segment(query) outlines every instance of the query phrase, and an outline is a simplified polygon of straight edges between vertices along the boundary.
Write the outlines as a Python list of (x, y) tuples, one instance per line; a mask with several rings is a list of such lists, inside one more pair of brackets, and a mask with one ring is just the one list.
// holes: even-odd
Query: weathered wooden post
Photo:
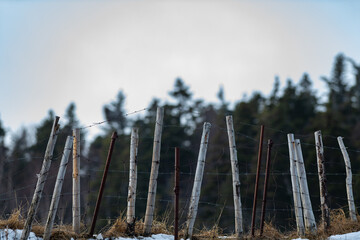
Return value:
[(305, 235), (305, 232), (303, 214), (301, 204), (301, 200), (299, 188), (299, 187), (296, 164), (295, 145), (294, 136), (293, 134), (289, 134), (287, 135), (288, 139), (289, 155), (290, 159), (290, 170), (292, 186), (293, 193), (294, 207), (297, 226), (297, 229), (298, 235), (303, 236)]
[(45, 153), (43, 163), (37, 183), (35, 191), (28, 213), (27, 218), (25, 222), (24, 228), (21, 235), (21, 240), (25, 240), (28, 239), (31, 230), (32, 224), (40, 202), (42, 195), (43, 190), (47, 177), (53, 156), (53, 153), (57, 137), (59, 131), (60, 125), (58, 124), (60, 117), (56, 116), (54, 121)]
[(60, 194), (61, 192), (65, 174), (68, 163), (69, 156), (72, 148), (73, 141), (73, 137), (69, 136), (68, 135), (66, 142), (61, 161), (55, 185), (51, 202), (50, 209), (47, 219), (44, 232), (43, 239), (46, 240), (50, 239), (51, 232), (57, 211), (60, 198)]
[(107, 177), (107, 175), (111, 160), (114, 146), (116, 138), (118, 137), (117, 134), (117, 132), (113, 132), (111, 139), (110, 145), (108, 153), (107, 158), (105, 165), (104, 171), (101, 183), (100, 188), (97, 199), (91, 225), (89, 234), (91, 238), (93, 235), (97, 219), (98, 212), (100, 208), (102, 197), (106, 181)]
[(257, 203), (257, 196), (259, 181), (261, 165), (262, 151), (263, 142), (264, 130), (264, 125), (261, 125), (260, 137), (259, 144), (258, 158), (257, 165), (256, 179), (254, 192), (253, 207), (252, 213), (251, 230), (251, 236), (253, 236), (254, 238), (255, 228), (255, 222)]
[(205, 164), (207, 148), (208, 144), (211, 125), (210, 123), (206, 122), (205, 122), (203, 126), (203, 130), (198, 158), (197, 165), (192, 193), (190, 203), (187, 219), (186, 228), (185, 239), (192, 238), (193, 232), (193, 228), (197, 214), (198, 204), (200, 198), (201, 186), (203, 175)]
[(299, 139), (295, 139), (294, 148), (295, 152), (296, 164), (297, 172), (300, 188), (300, 194), (302, 202), (303, 208), (303, 212), (305, 225), (305, 229), (313, 234), (316, 233), (316, 223), (312, 208), (309, 191), (308, 188), (307, 180), (305, 168), (303, 157), (300, 140)]
[(320, 199), (322, 216), (322, 220), (324, 228), (324, 230), (327, 230), (330, 225), (330, 210), (328, 204), (328, 195), (326, 183), (325, 167), (325, 163), (323, 145), (321, 131), (319, 130), (314, 133), (315, 137), (317, 161), (319, 179), (320, 193)]
[(347, 196), (349, 208), (349, 214), (352, 221), (357, 221), (356, 213), (353, 194), (352, 185), (352, 177), (351, 164), (349, 156), (345, 146), (343, 142), (343, 138), (339, 136), (337, 139), (341, 150), (342, 152), (345, 164), (346, 172), (346, 184)]
[(127, 231), (130, 235), (134, 235), (135, 233), (135, 206), (136, 198), (137, 176), (137, 163), (138, 145), (139, 141), (138, 128), (132, 128), (131, 136), (130, 151), (130, 158), (129, 181), (128, 196), (127, 203), (128, 201), (127, 212)]
[(164, 109), (158, 106), (157, 110), (156, 123), (154, 137), (153, 153), (152, 160), (151, 172), (149, 185), (147, 203), (144, 224), (144, 235), (149, 235), (151, 232), (152, 223), (154, 216), (155, 204), (155, 200), (157, 187), (157, 183), (158, 173), (160, 162), (161, 139), (163, 125)]
[(237, 237), (241, 236), (243, 232), (243, 224), (242, 211), (241, 198), (240, 187), (239, 168), (237, 154), (234, 131), (233, 122), (232, 116), (226, 116), (226, 120), (227, 128), (229, 143), (230, 157), (232, 170), (233, 190), (233, 195), (235, 215), (235, 233)]
[(80, 148), (81, 144), (80, 135), (80, 129), (74, 129), (73, 132), (74, 141), (73, 142), (73, 189), (72, 204), (73, 230), (76, 234), (80, 234), (80, 202), (80, 177), (79, 173), (80, 169)]

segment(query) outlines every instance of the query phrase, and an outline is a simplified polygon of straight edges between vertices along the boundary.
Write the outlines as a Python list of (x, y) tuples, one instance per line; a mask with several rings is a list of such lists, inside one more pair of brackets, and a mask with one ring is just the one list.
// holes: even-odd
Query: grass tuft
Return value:
[[(311, 240), (319, 240), (326, 239), (331, 235), (343, 234), (353, 232), (360, 231), (360, 216), (357, 216), (357, 222), (353, 221), (347, 217), (343, 209), (331, 210), (330, 216), (331, 220), (331, 227), (325, 231), (321, 224), (317, 224), (318, 228), (317, 234), (306, 234), (305, 237)], [(142, 219), (135, 222), (134, 234), (128, 234), (127, 227), (126, 216), (123, 214), (101, 234), (105, 237), (110, 238), (118, 237), (139, 236), (143, 235), (144, 226), (144, 222)], [(244, 234), (241, 239), (289, 239), (298, 238), (296, 230), (283, 233), (274, 226), (273, 222), (265, 223), (262, 238), (259, 237), (259, 229), (255, 233), (255, 238), (252, 238), (248, 232)], [(70, 239), (86, 239), (86, 233), (77, 236), (72, 230), (72, 225), (62, 225), (60, 226), (56, 226), (52, 231), (51, 240)], [(173, 227), (170, 218), (171, 214), (168, 212), (160, 218), (155, 218), (152, 227), (152, 234), (157, 234), (161, 233), (166, 234), (173, 234)], [(6, 219), (0, 219), (0, 228), (3, 229), (7, 228), (12, 229), (23, 229), (25, 221), (21, 215), (21, 208), (13, 211), (11, 215)], [(214, 239), (222, 239), (224, 235), (223, 230), (216, 223), (211, 229), (203, 227), (204, 228), (195, 232), (193, 239), (197, 240)], [(37, 223), (33, 225), (32, 230), (36, 235), (41, 237), (44, 232), (44, 227)], [(185, 233), (184, 226), (179, 232), (180, 237), (184, 237)], [(227, 236), (227, 239), (239, 239), (234, 235)]]

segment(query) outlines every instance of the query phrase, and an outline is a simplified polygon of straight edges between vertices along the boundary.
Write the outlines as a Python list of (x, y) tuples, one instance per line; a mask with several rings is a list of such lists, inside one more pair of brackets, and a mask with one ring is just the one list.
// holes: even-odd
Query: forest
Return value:
[[(345, 183), (345, 165), (336, 138), (342, 135), (350, 156), (353, 175), (355, 206), (360, 207), (360, 122), (360, 62), (341, 53), (335, 56), (333, 66), (329, 66), (330, 76), (324, 76), (320, 79), (326, 83), (326, 89), (313, 89), (311, 75), (305, 73), (296, 83), (289, 78), (282, 87), (279, 77), (275, 77), (273, 88), (270, 93), (253, 92), (250, 96), (240, 96), (237, 102), (231, 103), (226, 100), (224, 87), (217, 92), (218, 102), (210, 103), (195, 97), (184, 79), (176, 78), (173, 89), (169, 91), (170, 101), (153, 99), (147, 108), (137, 114), (128, 114), (124, 106), (126, 100), (124, 92), (120, 91), (112, 102), (103, 106), (104, 122), (94, 127), (101, 127), (103, 133), (90, 140), (86, 136), (88, 128), (93, 126), (83, 126), (76, 115), (76, 103), (69, 103), (65, 116), (61, 116), (61, 128), (56, 145), (51, 167), (37, 216), (38, 222), (45, 222), (48, 213), (58, 168), (67, 136), (72, 134), (73, 128), (81, 128), (81, 171), (81, 207), (82, 221), (86, 227), (90, 224), (110, 142), (112, 132), (116, 131), (118, 135), (115, 145), (97, 226), (98, 230), (111, 223), (126, 212), (129, 171), (130, 137), (131, 127), (139, 127), (138, 176), (136, 203), (136, 219), (144, 219), (151, 164), (156, 111), (158, 106), (164, 107), (164, 119), (156, 203), (156, 213), (158, 218), (169, 218), (172, 222), (174, 190), (174, 147), (180, 148), (180, 188), (181, 224), (186, 219), (196, 166), (203, 123), (207, 122), (211, 123), (211, 128), (198, 214), (195, 227), (199, 229), (217, 224), (226, 232), (234, 232), (234, 215), (231, 168), (225, 117), (229, 114), (233, 116), (240, 173), (241, 193), (245, 231), (250, 227), (260, 129), (261, 125), (265, 125), (264, 152), (269, 138), (274, 141), (269, 183), (266, 221), (271, 222), (280, 230), (295, 229), (295, 223), (289, 167), (289, 155), (287, 141), (287, 133), (294, 133), (296, 138), (301, 140), (312, 205), (316, 219), (319, 220), (321, 214), (316, 159), (314, 132), (321, 129), (323, 135), (325, 163), (330, 206), (333, 209), (342, 208), (348, 213)], [(6, 126), (0, 123), (0, 207), (2, 216), (6, 217), (15, 209), (20, 209), (25, 217), (33, 195), (55, 113), (51, 109), (35, 129), (22, 129), (13, 137), (10, 144), (6, 144)], [(56, 220), (57, 224), (71, 224), (72, 174), (71, 163), (67, 170)], [(262, 196), (263, 173), (260, 177), (259, 195)], [(262, 172), (265, 166), (265, 156), (263, 153)]]

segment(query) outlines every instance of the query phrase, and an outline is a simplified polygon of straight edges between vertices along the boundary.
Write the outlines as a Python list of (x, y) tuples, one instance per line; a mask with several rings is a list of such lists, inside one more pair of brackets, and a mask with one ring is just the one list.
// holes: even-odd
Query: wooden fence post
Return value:
[(299, 139), (295, 139), (294, 147), (295, 153), (296, 162), (297, 174), (299, 181), (301, 197), (303, 208), (303, 212), (305, 225), (305, 229), (313, 234), (316, 233), (316, 223), (312, 208), (312, 206), (309, 192), (308, 187), (305, 167), (303, 157), (300, 140)]
[(151, 172), (149, 185), (147, 203), (144, 224), (144, 236), (149, 235), (151, 232), (152, 223), (154, 215), (155, 205), (155, 200), (157, 187), (157, 183), (158, 173), (160, 162), (161, 139), (163, 125), (164, 109), (158, 106), (157, 110), (156, 123), (154, 137), (153, 153), (152, 160)]
[(130, 151), (130, 156), (129, 177), (129, 181), (128, 196), (127, 203), (128, 201), (127, 210), (127, 231), (130, 235), (134, 235), (135, 233), (135, 206), (136, 198), (137, 176), (137, 163), (138, 147), (139, 137), (138, 132), (138, 128), (132, 128), (131, 136)]
[(328, 195), (326, 183), (325, 167), (325, 163), (323, 145), (321, 131), (319, 130), (314, 133), (315, 137), (316, 148), (317, 162), (319, 179), (320, 193), (320, 201), (321, 205), (322, 219), (324, 230), (327, 230), (330, 225), (330, 210), (328, 204)]
[(73, 132), (74, 141), (73, 142), (73, 186), (72, 207), (73, 223), (72, 221), (73, 230), (76, 234), (80, 234), (80, 202), (80, 177), (79, 173), (80, 169), (80, 148), (81, 144), (80, 135), (80, 129), (74, 129)]
[(65, 174), (68, 163), (69, 156), (72, 148), (73, 141), (73, 137), (69, 136), (68, 136), (66, 140), (65, 146), (62, 157), (54, 189), (49, 212), (46, 223), (43, 238), (45, 240), (49, 240), (50, 238), (51, 232), (57, 211), (60, 198), (60, 194), (61, 192)]
[(288, 141), (289, 152), (290, 162), (290, 169), (292, 186), (293, 194), (294, 205), (297, 228), (298, 235), (303, 236), (305, 235), (304, 222), (302, 209), (301, 204), (301, 199), (299, 190), (299, 186), (296, 167), (295, 143), (293, 134), (289, 134), (287, 135)]
[(207, 122), (205, 122), (203, 126), (203, 129), (201, 141), (196, 170), (194, 182), (191, 198), (187, 220), (186, 228), (185, 239), (192, 238), (193, 230), (193, 228), (197, 214), (198, 204), (200, 198), (201, 186), (203, 175), (205, 164), (206, 155), (210, 132), (211, 124)]
[(343, 142), (343, 138), (339, 136), (337, 139), (341, 150), (342, 152), (345, 164), (346, 172), (346, 186), (347, 194), (349, 209), (349, 213), (351, 220), (356, 222), (357, 220), (353, 194), (352, 185), (352, 175), (350, 159), (347, 151), (345, 146)]
[(33, 198), (28, 212), (27, 218), (25, 222), (24, 228), (21, 235), (21, 240), (27, 240), (29, 236), (34, 218), (38, 208), (42, 195), (43, 190), (47, 177), (53, 156), (53, 153), (57, 137), (59, 131), (60, 125), (58, 124), (60, 117), (56, 116), (54, 121), (45, 153), (43, 163), (37, 183)]
[(240, 189), (239, 168), (237, 155), (237, 151), (235, 142), (235, 138), (232, 115), (226, 117), (227, 128), (229, 143), (230, 157), (232, 170), (233, 188), (233, 195), (235, 215), (235, 233), (237, 237), (241, 236), (243, 232), (243, 222), (242, 213), (241, 196)]

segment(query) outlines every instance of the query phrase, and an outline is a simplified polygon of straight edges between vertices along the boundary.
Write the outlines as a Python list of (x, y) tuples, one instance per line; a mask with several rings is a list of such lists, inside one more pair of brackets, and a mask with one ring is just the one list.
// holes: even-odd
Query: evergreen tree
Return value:
[(331, 78), (323, 77), (322, 76), (322, 80), (326, 82), (328, 86), (329, 90), (329, 100), (327, 105), (328, 111), (332, 111), (337, 112), (344, 108), (349, 102), (350, 98), (348, 88), (345, 77), (345, 71), (346, 73), (345, 64), (345, 58), (343, 54), (340, 54), (336, 56)]
[[(6, 132), (2, 124), (2, 122), (0, 119), (0, 179), (3, 184), (4, 180), (4, 172), (5, 164), (7, 160), (8, 149), (5, 145), (5, 140)], [(4, 184), (1, 185), (4, 188), (2, 185)]]
[(104, 106), (103, 108), (105, 116), (106, 119), (110, 128), (108, 131), (111, 132), (115, 130), (116, 130), (118, 134), (122, 134), (127, 125), (127, 120), (125, 116), (124, 104), (125, 102), (125, 97), (124, 92), (120, 91), (117, 95), (116, 100), (111, 102), (111, 103)]

